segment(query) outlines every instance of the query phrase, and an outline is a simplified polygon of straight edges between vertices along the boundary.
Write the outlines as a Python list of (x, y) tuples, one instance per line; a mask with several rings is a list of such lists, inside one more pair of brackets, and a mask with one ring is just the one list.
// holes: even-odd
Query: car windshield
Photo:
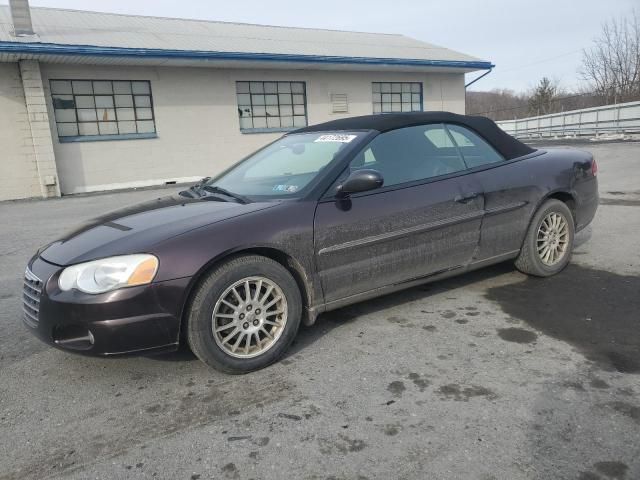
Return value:
[(220, 188), (237, 195), (252, 197), (284, 198), (301, 196), (305, 188), (313, 184), (319, 177), (322, 170), (329, 165), (350, 143), (367, 134), (363, 132), (319, 132), (287, 135), (250, 156), (218, 177), (208, 181), (205, 185), (205, 189)]

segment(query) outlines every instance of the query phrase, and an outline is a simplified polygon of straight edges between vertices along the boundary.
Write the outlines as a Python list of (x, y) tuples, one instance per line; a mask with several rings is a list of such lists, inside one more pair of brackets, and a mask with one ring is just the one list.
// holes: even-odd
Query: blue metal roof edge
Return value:
[(74, 45), (47, 43), (0, 42), (0, 52), (7, 53), (96, 56), (145, 58), (171, 58), (213, 60), (236, 60), (336, 64), (388, 65), (407, 66), (442, 67), (476, 69), (490, 69), (495, 66), (490, 62), (476, 61), (432, 60), (388, 58), (359, 57), (261, 53), (176, 50), (118, 47), (108, 47), (88, 45)]

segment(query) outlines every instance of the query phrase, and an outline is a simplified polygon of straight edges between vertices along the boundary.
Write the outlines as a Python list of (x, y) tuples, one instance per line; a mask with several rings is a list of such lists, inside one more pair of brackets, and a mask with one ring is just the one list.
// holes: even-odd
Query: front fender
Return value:
[(182, 309), (186, 306), (190, 293), (203, 274), (215, 265), (234, 255), (245, 253), (261, 254), (273, 258), (288, 267), (294, 274), (299, 283), (303, 281), (306, 292), (307, 307), (322, 302), (323, 297), (320, 282), (316, 280), (316, 272), (313, 254), (313, 219), (316, 201), (300, 201), (298, 202), (287, 202), (271, 208), (227, 220), (216, 224), (204, 226), (169, 239), (153, 247), (152, 251), (160, 260), (159, 270), (155, 280), (159, 282), (178, 278), (190, 278), (189, 285), (184, 294)]

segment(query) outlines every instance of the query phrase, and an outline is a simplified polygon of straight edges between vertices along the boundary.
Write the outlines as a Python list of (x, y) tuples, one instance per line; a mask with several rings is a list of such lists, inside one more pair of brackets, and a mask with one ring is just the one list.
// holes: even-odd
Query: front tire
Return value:
[(302, 307), (301, 295), (295, 280), (283, 266), (268, 258), (255, 255), (245, 255), (230, 260), (213, 269), (203, 280), (197, 288), (190, 306), (187, 319), (187, 340), (194, 354), (207, 365), (227, 373), (237, 374), (246, 373), (263, 368), (278, 360), (294, 339), (301, 321)]
[(555, 199), (550, 199), (543, 203), (534, 216), (528, 230), (520, 253), (515, 262), (516, 268), (526, 274), (542, 277), (552, 276), (564, 269), (570, 260), (574, 242), (575, 230), (574, 221), (571, 211), (565, 203)]

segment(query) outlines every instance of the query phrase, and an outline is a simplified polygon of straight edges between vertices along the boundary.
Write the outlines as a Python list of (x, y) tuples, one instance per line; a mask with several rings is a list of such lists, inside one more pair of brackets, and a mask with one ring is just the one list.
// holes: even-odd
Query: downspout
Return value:
[(465, 114), (466, 112), (466, 107), (467, 103), (466, 101), (467, 89), (468, 87), (484, 77), (491, 73), (493, 67), (490, 68), (490, 69), (481, 75), (465, 85)]
[(474, 83), (478, 81), (492, 72), (492, 68), (491, 67), (488, 71), (483, 74), (465, 85), (465, 89)]

